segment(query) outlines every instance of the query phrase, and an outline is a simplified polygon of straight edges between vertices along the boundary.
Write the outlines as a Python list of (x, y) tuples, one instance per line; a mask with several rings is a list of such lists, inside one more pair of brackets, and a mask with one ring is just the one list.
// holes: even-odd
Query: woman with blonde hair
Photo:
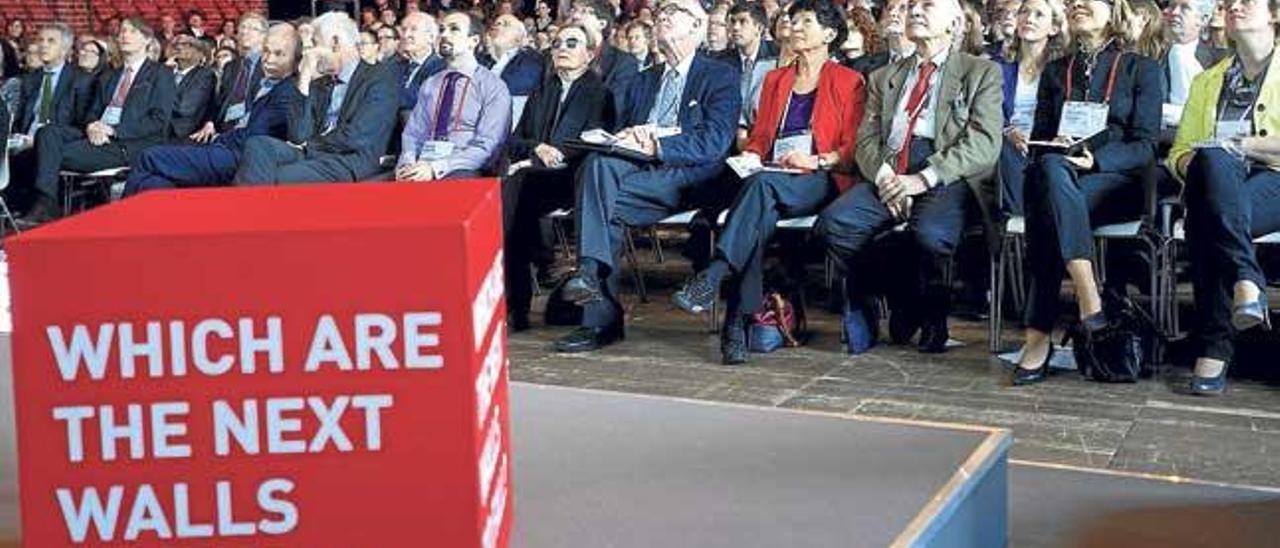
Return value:
[(1166, 48), (1163, 12), (1154, 0), (1129, 0), (1127, 12), (1122, 14), (1127, 23), (1125, 31), (1125, 41), (1130, 49), (1140, 54), (1156, 59), (1161, 59)]
[(999, 164), (1002, 188), (1001, 209), (1007, 215), (1022, 215), (1025, 171), (1029, 164), (1029, 149), (1027, 143), (1032, 130), (1041, 75), (1047, 64), (1065, 56), (1069, 43), (1065, 9), (1059, 0), (1025, 0), (1017, 12), (1015, 31), (1009, 39), (1009, 50), (1005, 59), (1000, 62), (1003, 74), (1005, 138)]

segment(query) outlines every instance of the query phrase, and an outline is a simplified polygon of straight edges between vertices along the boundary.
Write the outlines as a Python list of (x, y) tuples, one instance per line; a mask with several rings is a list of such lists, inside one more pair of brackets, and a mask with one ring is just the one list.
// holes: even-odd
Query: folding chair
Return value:
[(105, 169), (87, 173), (63, 170), (59, 174), (62, 184), (62, 193), (63, 199), (62, 210), (66, 213), (71, 213), (75, 204), (81, 206), (74, 211), (82, 211), (85, 207), (85, 197), (91, 194), (97, 194), (106, 201), (110, 200), (112, 184), (125, 179), (130, 168), (125, 166)]
[(0, 161), (0, 216), (0, 236), (4, 235), (4, 222), (7, 221), (10, 226), (12, 226), (15, 232), (22, 232), (16, 223), (16, 219), (9, 208), (2, 192), (7, 189), (11, 181), (10, 161), (8, 150), (8, 140), (12, 127), (12, 117), (6, 115), (8, 123), (4, 125), (2, 134), (0, 140), (5, 146), (5, 153)]

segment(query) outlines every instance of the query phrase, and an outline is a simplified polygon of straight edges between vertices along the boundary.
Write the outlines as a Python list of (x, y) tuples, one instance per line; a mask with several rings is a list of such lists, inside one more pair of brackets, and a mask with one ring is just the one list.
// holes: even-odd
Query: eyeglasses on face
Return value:
[(573, 50), (584, 44), (582, 41), (575, 37), (568, 37), (570, 38), (560, 39), (558, 38), (552, 41), (552, 49), (558, 49)]

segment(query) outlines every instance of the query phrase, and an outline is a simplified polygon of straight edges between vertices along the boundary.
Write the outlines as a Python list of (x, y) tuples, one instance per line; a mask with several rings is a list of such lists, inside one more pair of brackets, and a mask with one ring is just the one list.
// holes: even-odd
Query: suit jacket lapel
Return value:
[(960, 85), (960, 75), (963, 70), (960, 57), (953, 49), (944, 64), (938, 83), (940, 87), (938, 95), (938, 104), (934, 106), (935, 139), (940, 140), (950, 116), (954, 101), (961, 93), (958, 89)]
[(661, 65), (656, 65), (650, 69), (651, 73), (646, 76), (644, 92), (638, 98), (639, 102), (636, 109), (630, 114), (633, 116), (638, 116), (640, 119), (633, 119), (633, 125), (643, 123), (647, 120), (648, 116), (654, 105), (659, 91), (662, 75), (665, 70), (666, 64)]
[(890, 71), (887, 77), (887, 90), (882, 98), (881, 113), (881, 120), (882, 136), (886, 141), (891, 130), (894, 116), (902, 94), (906, 79), (910, 71), (911, 63), (899, 62), (888, 65), (884, 70)]
[(135, 105), (139, 100), (140, 95), (134, 92), (139, 91), (139, 87), (145, 85), (144, 83), (148, 82), (152, 74), (157, 68), (156, 64), (147, 59), (141, 66), (130, 85), (123, 110), (132, 110), (128, 107)]

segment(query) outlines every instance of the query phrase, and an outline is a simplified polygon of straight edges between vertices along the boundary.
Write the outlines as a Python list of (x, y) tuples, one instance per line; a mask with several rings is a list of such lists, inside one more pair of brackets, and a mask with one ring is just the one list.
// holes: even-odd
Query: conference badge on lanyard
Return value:
[[(1067, 101), (1064, 105), (1059, 125), (1058, 135), (1078, 140), (1088, 138), (1100, 133), (1106, 129), (1110, 101), (1114, 87), (1117, 70), (1124, 54), (1117, 54), (1112, 64), (1104, 97), (1101, 103), (1088, 101), (1088, 88), (1085, 92), (1085, 101)], [(1066, 90), (1069, 96), (1072, 87), (1072, 81), (1075, 58), (1073, 55), (1067, 66)]]
[(100, 121), (110, 126), (115, 126), (120, 123), (122, 114), (122, 108), (117, 106), (110, 106), (105, 109)]

